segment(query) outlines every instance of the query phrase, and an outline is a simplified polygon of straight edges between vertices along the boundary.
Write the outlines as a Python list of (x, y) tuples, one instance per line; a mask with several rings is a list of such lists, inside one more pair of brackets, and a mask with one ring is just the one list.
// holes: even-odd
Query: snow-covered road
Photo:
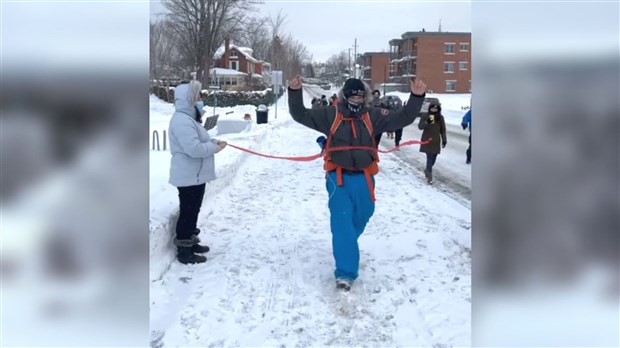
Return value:
[[(442, 149), (433, 169), (434, 186), (452, 197), (471, 209), (471, 166), (465, 163), (466, 157), (465, 153), (469, 145), (468, 140), (469, 134), (469, 130), (464, 130), (457, 125), (446, 123), (448, 145)], [(424, 176), (423, 171), (426, 164), (426, 158), (425, 154), (419, 152), (419, 145), (403, 147), (393, 154), (406, 163), (405, 167), (410, 168), (413, 175), (417, 175), (422, 179)], [(403, 134), (401, 142), (409, 140), (421, 140), (422, 131), (418, 129), (419, 117), (413, 124), (403, 129)], [(392, 148), (394, 145), (394, 140), (389, 138), (384, 134), (381, 140), (381, 148)], [(443, 114), (448, 114), (452, 116), (464, 113), (447, 110)]]
[[(361, 259), (360, 276), (349, 296), (337, 293), (334, 287), (327, 195), (321, 161), (307, 162), (280, 161), (251, 156), (241, 165), (230, 185), (213, 197), (206, 196), (203, 211), (212, 213), (200, 215), (201, 238), (212, 247), (206, 264), (185, 266), (175, 261), (167, 272), (151, 286), (151, 312), (152, 346), (366, 346), (470, 346), (471, 265), (470, 209), (433, 187), (429, 187), (420, 176), (407, 169), (399, 155), (388, 154), (381, 157), (381, 171), (376, 178), (377, 209), (360, 241)], [(255, 150), (278, 155), (310, 155), (319, 151), (315, 141), (318, 133), (291, 122), (273, 129)], [(306, 93), (306, 106), (311, 97)], [(228, 147), (225, 151), (239, 151)]]

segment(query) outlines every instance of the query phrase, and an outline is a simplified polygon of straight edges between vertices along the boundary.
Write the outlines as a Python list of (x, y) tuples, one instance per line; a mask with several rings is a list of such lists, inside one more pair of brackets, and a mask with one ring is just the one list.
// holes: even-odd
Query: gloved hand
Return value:
[(467, 130), (467, 126), (468, 127), (466, 123), (462, 123), (461, 125), (464, 131), (466, 128)]
[(321, 136), (317, 138), (316, 141), (319, 145), (322, 148), (320, 149), (324, 149), (326, 141), (326, 137), (325, 136)]
[(445, 148), (447, 144), (447, 141), (443, 141), (442, 144), (442, 148)]

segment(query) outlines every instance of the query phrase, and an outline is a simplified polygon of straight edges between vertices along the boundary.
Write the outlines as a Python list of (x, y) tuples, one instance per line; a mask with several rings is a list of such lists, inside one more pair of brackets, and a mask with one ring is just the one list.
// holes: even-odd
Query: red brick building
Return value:
[(216, 80), (218, 84), (226, 89), (231, 89), (238, 86), (248, 86), (262, 83), (271, 84), (271, 67), (270, 63), (258, 60), (252, 56), (253, 52), (252, 48), (240, 47), (231, 44), (229, 39), (225, 39), (225, 44), (216, 51), (214, 67), (220, 69), (214, 69), (217, 73)]
[(403, 33), (400, 39), (389, 40), (390, 47), (389, 82), (406, 84), (411, 77), (415, 77), (424, 80), (429, 90), (438, 93), (471, 93), (471, 33), (459, 32), (433, 32), (420, 31)]
[(362, 80), (368, 84), (373, 89), (377, 89), (379, 84), (387, 82), (389, 77), (388, 72), (388, 67), (390, 59), (390, 52), (365, 52), (359, 59), (361, 67), (361, 72)]

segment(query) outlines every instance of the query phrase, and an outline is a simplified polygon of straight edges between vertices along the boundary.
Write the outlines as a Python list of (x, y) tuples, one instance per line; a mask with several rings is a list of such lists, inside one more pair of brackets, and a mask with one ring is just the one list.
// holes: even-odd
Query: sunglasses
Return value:
[(365, 91), (363, 90), (351, 90), (350, 93), (353, 96), (359, 96), (364, 97), (365, 95)]

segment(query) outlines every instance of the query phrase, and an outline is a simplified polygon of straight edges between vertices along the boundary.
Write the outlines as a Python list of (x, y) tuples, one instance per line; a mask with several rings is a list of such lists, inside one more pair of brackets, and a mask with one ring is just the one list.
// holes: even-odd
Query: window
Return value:
[(238, 70), (237, 61), (231, 61), (230, 64), (230, 69), (234, 70)]
[(231, 84), (235, 86), (238, 85), (238, 79), (236, 78), (231, 78)]
[(460, 43), (460, 51), (463, 52), (467, 52), (469, 49), (469, 43)]
[(456, 91), (456, 81), (454, 80), (446, 80), (446, 92), (452, 92)]
[(238, 57), (238, 54), (236, 50), (232, 50), (230, 53), (230, 56), (233, 57)]
[(454, 67), (455, 63), (453, 62), (444, 62), (444, 72), (447, 73), (453, 73), (454, 71)]
[(445, 43), (444, 46), (444, 53), (447, 54), (455, 54), (455, 43)]
[(459, 70), (468, 70), (468, 62), (466, 61), (460, 61), (459, 64)]

